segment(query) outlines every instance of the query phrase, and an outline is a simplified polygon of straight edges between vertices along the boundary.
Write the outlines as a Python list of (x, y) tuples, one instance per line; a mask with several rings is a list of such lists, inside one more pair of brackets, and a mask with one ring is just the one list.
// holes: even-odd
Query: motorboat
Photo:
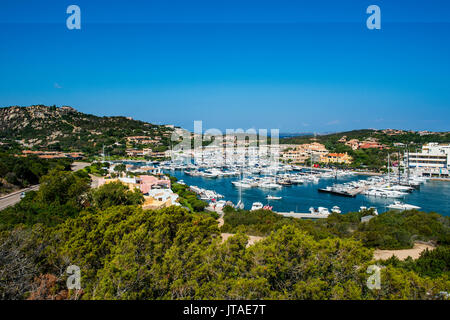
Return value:
[(244, 188), (250, 188), (253, 186), (248, 183), (241, 181), (233, 181), (232, 183), (235, 187)]
[(310, 207), (310, 209), (309, 210), (311, 214), (316, 214), (329, 215), (330, 213), (328, 209), (328, 208), (323, 207), (319, 207), (316, 209), (313, 208), (315, 207)]
[(395, 201), (394, 203), (387, 206), (387, 208), (397, 210), (402, 210), (400, 211), (407, 210), (417, 210), (421, 209), (421, 207), (409, 204), (406, 204), (399, 201)]
[(280, 189), (283, 187), (280, 185), (275, 183), (266, 182), (259, 184), (260, 189), (261, 188), (268, 189)]
[(333, 206), (331, 210), (332, 213), (335, 213), (340, 214), (341, 212), (340, 207), (338, 206)]
[(251, 211), (260, 210), (264, 208), (264, 205), (260, 202), (254, 202), (252, 205), (251, 209), (249, 210)]
[(282, 198), (283, 197), (275, 196), (268, 195), (266, 198), (268, 200), (281, 200)]

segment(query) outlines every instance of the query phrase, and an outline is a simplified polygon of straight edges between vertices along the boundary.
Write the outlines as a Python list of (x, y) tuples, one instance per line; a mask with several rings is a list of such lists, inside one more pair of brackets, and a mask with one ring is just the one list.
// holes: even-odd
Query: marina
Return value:
[[(250, 210), (256, 201), (273, 207), (273, 211), (289, 216), (313, 218), (308, 209), (312, 206), (321, 206), (333, 212), (332, 207), (338, 206), (341, 213), (359, 211), (361, 206), (373, 207), (381, 213), (393, 208), (388, 207), (399, 200), (408, 205), (418, 207), (427, 212), (433, 211), (445, 215), (450, 215), (450, 183), (443, 181), (433, 181), (420, 177), (410, 177), (411, 186), (407, 185), (407, 181), (403, 178), (398, 185), (398, 177), (376, 176), (359, 175), (327, 171), (311, 173), (305, 168), (299, 170), (288, 170), (283, 169), (277, 176), (257, 175), (248, 171), (248, 175), (219, 176), (213, 179), (202, 176), (194, 176), (188, 175), (182, 170), (162, 170), (188, 184), (197, 186), (214, 191), (224, 196), (224, 200), (237, 204), (240, 199), (244, 209)], [(291, 183), (287, 185), (280, 185), (279, 180), (291, 178)]]
[(170, 161), (158, 163), (132, 163), (136, 166), (145, 166), (154, 165), (163, 173), (176, 177), (178, 181), (189, 186), (203, 200), (209, 202), (212, 207), (222, 208), (226, 204), (248, 210), (260, 208), (269, 208), (284, 215), (298, 217), (306, 217), (313, 218), (310, 207), (323, 207), (330, 212), (343, 213), (359, 211), (361, 207), (373, 208), (378, 212), (382, 213), (391, 210), (403, 210), (402, 208), (419, 208), (427, 213), (432, 211), (445, 215), (450, 215), (450, 184), (446, 181), (437, 181), (427, 177), (417, 175), (413, 171), (399, 175), (391, 171), (387, 174), (367, 175), (346, 170), (334, 170), (321, 168), (303, 167), (281, 164), (277, 167), (270, 166), (266, 163), (260, 163), (256, 161), (248, 165), (220, 166), (210, 159), (211, 163), (194, 164), (190, 163), (175, 163)]

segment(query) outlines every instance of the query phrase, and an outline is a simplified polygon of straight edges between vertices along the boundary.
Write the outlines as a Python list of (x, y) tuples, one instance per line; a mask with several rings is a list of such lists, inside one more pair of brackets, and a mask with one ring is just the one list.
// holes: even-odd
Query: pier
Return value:
[(330, 215), (326, 214), (310, 213), (305, 213), (287, 212), (274, 212), (277, 214), (287, 217), (299, 218), (320, 219), (326, 218)]

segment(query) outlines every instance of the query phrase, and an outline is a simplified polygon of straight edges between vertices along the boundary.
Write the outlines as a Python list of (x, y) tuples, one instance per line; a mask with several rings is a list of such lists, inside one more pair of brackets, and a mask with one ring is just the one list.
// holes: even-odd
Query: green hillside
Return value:
[(105, 145), (109, 154), (123, 155), (126, 147), (126, 136), (147, 136), (151, 138), (160, 137), (159, 146), (168, 146), (173, 128), (144, 122), (125, 117), (100, 117), (79, 112), (71, 107), (61, 107), (36, 105), (28, 107), (20, 107), (16, 106), (0, 108), (0, 142), (14, 144), (18, 142), (22, 149), (27, 149), (72, 152), (79, 151), (88, 155), (97, 154), (101, 151), (103, 145)]

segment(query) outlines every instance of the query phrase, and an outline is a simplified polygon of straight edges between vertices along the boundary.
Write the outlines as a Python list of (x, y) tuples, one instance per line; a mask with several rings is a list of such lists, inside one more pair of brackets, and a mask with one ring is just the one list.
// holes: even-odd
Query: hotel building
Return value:
[(410, 168), (416, 168), (421, 171), (423, 175), (432, 176), (448, 176), (450, 167), (450, 144), (444, 145), (440, 145), (437, 143), (428, 143), (422, 147), (422, 151), (419, 153), (409, 153), (409, 159), (407, 154), (405, 154), (405, 158), (404, 160)]

